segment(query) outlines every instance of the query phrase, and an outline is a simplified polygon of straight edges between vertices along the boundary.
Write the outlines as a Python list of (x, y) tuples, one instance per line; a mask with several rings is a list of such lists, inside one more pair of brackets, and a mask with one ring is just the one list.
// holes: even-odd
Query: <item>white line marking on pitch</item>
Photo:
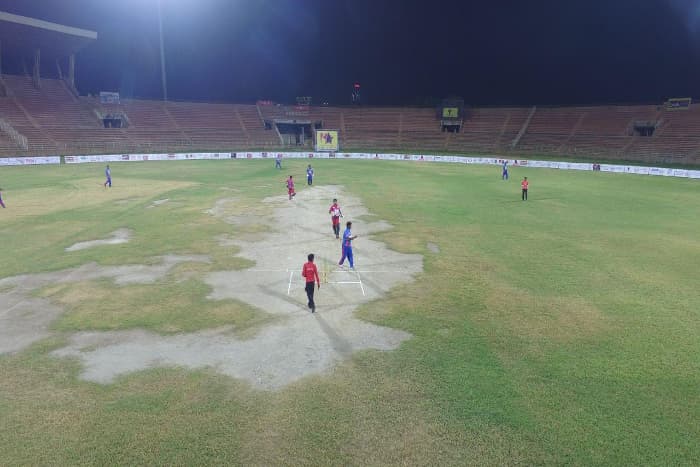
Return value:
[(9, 308), (3, 311), (6, 313), (7, 313), (11, 312), (14, 309), (26, 303), (27, 300), (26, 299), (22, 299)]
[(294, 270), (288, 268), (286, 269), (244, 269), (239, 271), (242, 272), (259, 272), (263, 273), (280, 272), (289, 272)]
[(359, 282), (362, 292), (363, 296), (365, 296), (365, 292), (361, 279), (359, 271), (356, 271)]
[(332, 282), (334, 281), (330, 281), (326, 283), (333, 284), (361, 284), (361, 282), (355, 281), (338, 281)]
[(292, 281), (292, 277), (294, 272), (292, 271), (290, 271), (289, 281), (288, 288), (288, 293), (287, 291), (288, 297), (290, 294), (291, 287)]
[[(376, 270), (356, 270), (357, 273), (370, 274), (409, 274), (404, 271)], [(289, 268), (285, 269), (243, 269), (238, 272), (255, 272), (264, 273), (285, 272), (289, 272), (293, 270)], [(345, 269), (331, 269), (327, 271), (328, 273), (341, 272), (352, 272)]]

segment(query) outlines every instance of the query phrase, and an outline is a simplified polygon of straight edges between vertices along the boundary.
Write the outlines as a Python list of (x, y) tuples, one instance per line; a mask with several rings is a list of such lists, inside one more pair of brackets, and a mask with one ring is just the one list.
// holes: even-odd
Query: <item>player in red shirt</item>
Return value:
[(290, 200), (296, 195), (294, 187), (294, 183), (292, 175), (290, 175), (287, 181), (287, 184), (289, 199)]
[(524, 201), (528, 199), (528, 189), (529, 183), (527, 177), (524, 177), (523, 181), (521, 182), (522, 194), (522, 200)]
[(320, 281), (316, 265), (314, 263), (314, 254), (308, 254), (308, 262), (303, 265), (302, 274), (306, 281), (305, 288), (308, 299), (308, 306), (313, 314), (315, 312), (314, 293), (314, 281), (316, 282), (319, 289), (320, 289)]
[(333, 203), (329, 209), (329, 214), (331, 214), (332, 226), (336, 239), (339, 239), (340, 223), (339, 219), (343, 216), (342, 212), (337, 202), (337, 199), (333, 198)]

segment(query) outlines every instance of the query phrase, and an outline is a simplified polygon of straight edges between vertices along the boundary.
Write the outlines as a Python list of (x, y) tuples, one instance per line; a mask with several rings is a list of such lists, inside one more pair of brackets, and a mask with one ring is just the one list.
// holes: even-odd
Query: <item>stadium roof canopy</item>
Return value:
[(73, 55), (93, 41), (97, 39), (97, 32), (72, 27), (0, 11), (0, 40), (2, 44), (3, 54), (15, 55), (31, 55), (36, 49), (40, 49), (43, 56), (62, 57)]

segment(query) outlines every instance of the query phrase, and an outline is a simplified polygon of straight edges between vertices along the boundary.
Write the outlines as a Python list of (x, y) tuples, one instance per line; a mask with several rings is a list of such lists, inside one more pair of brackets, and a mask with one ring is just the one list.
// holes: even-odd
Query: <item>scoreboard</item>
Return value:
[(442, 108), (442, 118), (447, 119), (454, 119), (459, 118), (460, 114), (459, 109), (458, 107), (448, 107), (446, 106)]

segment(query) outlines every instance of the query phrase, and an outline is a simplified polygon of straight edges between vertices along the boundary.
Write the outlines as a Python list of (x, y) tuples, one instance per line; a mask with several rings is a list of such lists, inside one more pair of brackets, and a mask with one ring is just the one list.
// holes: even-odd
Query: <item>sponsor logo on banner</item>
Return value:
[(339, 143), (338, 130), (318, 130), (315, 134), (316, 151), (323, 152), (337, 152), (339, 148)]
[(60, 164), (61, 160), (60, 156), (45, 156), (41, 157), (6, 157), (0, 158), (0, 165), (6, 166), (25, 165), (37, 165)]
[(265, 152), (263, 152), (262, 154), (261, 152), (261, 157), (263, 158), (267, 158), (268, 156), (269, 155)]

